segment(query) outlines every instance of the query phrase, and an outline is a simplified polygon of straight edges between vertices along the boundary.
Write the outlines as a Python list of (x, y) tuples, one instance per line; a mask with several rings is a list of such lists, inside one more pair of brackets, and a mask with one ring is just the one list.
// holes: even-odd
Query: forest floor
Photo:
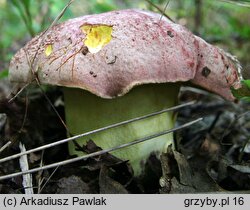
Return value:
[[(181, 109), (178, 114), (176, 126), (201, 117), (203, 120), (175, 133), (176, 150), (169, 149), (168, 153), (162, 155), (160, 161), (152, 155), (148, 160), (145, 174), (140, 177), (134, 177), (128, 162), (121, 161), (110, 154), (106, 154), (70, 164), (38, 172), (33, 174), (33, 187), (34, 193), (163, 193), (179, 193), (222, 192), (227, 193), (232, 192), (250, 192), (250, 144), (249, 140), (250, 126), (250, 104), (245, 102), (231, 103), (211, 94), (191, 88), (183, 88), (180, 97), (180, 103), (196, 100), (195, 104)], [(0, 149), (10, 140), (11, 144), (7, 148), (0, 152), (0, 159), (20, 152), (19, 146), (21, 141), (27, 150), (66, 138), (66, 131), (57, 115), (38, 87), (30, 87), (10, 103), (6, 99), (12, 88), (4, 79), (0, 86), (0, 113), (0, 139)], [(66, 144), (62, 144), (55, 147), (38, 152), (31, 153), (28, 157), (29, 167), (32, 168), (57, 162), (70, 158)], [(19, 176), (0, 181), (0, 193), (24, 193), (25, 191), (22, 180), (22, 176)], [(46, 90), (46, 94), (60, 115), (64, 119), (63, 95), (59, 88), (50, 88)], [(0, 164), (0, 176), (20, 171), (19, 159), (16, 159)], [(100, 150), (93, 142), (89, 141), (83, 149), (89, 153)]]

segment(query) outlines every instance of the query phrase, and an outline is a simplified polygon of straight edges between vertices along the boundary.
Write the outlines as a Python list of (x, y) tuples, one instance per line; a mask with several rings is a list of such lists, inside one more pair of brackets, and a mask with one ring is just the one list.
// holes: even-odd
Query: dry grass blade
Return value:
[(38, 194), (40, 194), (43, 190), (46, 185), (50, 180), (51, 178), (55, 173), (59, 167), (58, 165), (53, 171), (46, 181), (40, 189), (39, 188)]
[[(65, 7), (62, 10), (59, 14), (50, 25), (43, 33), (41, 33), (40, 37), (39, 41), (40, 40), (39, 46), (41, 46), (41, 42), (42, 43), (47, 32), (54, 26), (55, 26), (60, 19), (68, 8), (74, 1), (75, 0), (69, 0)], [(33, 68), (33, 66), (34, 60), (35, 60), (40, 47), (38, 47), (38, 48), (35, 55), (34, 56), (31, 61), (27, 58), (29, 64), (30, 62), (30, 69), (34, 75), (35, 73), (35, 72)], [(14, 100), (25, 88), (29, 86), (30, 83), (27, 84), (18, 91), (9, 101), (10, 102)]]
[[(64, 14), (68, 7), (72, 4), (74, 0), (69, 0), (69, 1), (65, 7), (62, 10), (59, 14), (54, 20), (47, 30), (44, 31), (41, 36), (42, 36), (41, 39), (39, 46), (34, 57), (33, 58), (31, 64), (28, 57), (27, 58), (30, 64), (30, 68), (34, 75), (35, 73), (35, 72), (33, 68), (33, 64), (38, 52), (42, 42), (43, 42), (46, 34), (58, 21)], [(48, 102), (51, 106), (53, 110), (56, 114), (63, 125), (67, 131), (69, 133), (68, 129), (65, 123), (62, 119), (61, 117), (50, 100), (46, 94), (41, 87), (38, 77), (35, 74), (36, 81), (38, 85), (39, 86), (42, 93)]]
[[(21, 92), (25, 89), (27, 89), (25, 88), (29, 86), (29, 84), (24, 85), (16, 94), (15, 92), (15, 95), (8, 100), (8, 103), (10, 103), (18, 97)], [(9, 98), (9, 97), (8, 96), (8, 98)]]
[(0, 149), (0, 153), (4, 151), (5, 149), (11, 145), (11, 141), (8, 141), (7, 143), (3, 145)]
[[(43, 175), (42, 171), (37, 174), (38, 186), (37, 193), (40, 194), (43, 182), (45, 179), (46, 178), (41, 175)], [(41, 156), (40, 165), (41, 168), (43, 165), (44, 151), (43, 149)]]
[(243, 1), (228, 0), (220, 0), (220, 1), (233, 4), (236, 5), (250, 8), (250, 1), (244, 0), (246, 1), (241, 0)]
[(2, 163), (19, 157), (23, 155), (24, 155), (42, 150), (59, 145), (85, 136), (99, 132), (106, 130), (123, 125), (133, 122), (145, 119), (156, 115), (161, 114), (165, 112), (173, 111), (187, 106), (193, 105), (196, 102), (192, 101), (190, 102), (176, 106), (166, 109), (156, 112), (146, 115), (128, 120), (124, 121), (114, 124), (104, 127), (91, 131), (81, 134), (65, 139), (49, 144), (38, 147), (34, 149), (29, 150), (24, 153), (20, 153), (4, 158), (0, 159), (0, 163)]
[[(165, 12), (165, 9), (163, 10), (159, 7), (149, 0), (144, 0), (147, 2), (152, 6), (155, 8), (163, 15), (173, 22), (174, 22), (174, 20), (168, 16)], [(167, 8), (168, 4), (168, 2), (166, 6)]]
[(42, 42), (44, 41), (45, 36), (50, 29), (56, 24), (57, 24), (58, 21), (63, 15), (67, 9), (73, 2), (75, 0), (69, 0), (69, 2), (67, 4), (62, 10), (59, 14), (54, 20), (48, 28), (40, 35), (40, 39), (39, 39), (40, 41), (39, 46), (36, 52), (36, 53), (33, 58), (31, 64), (31, 69), (34, 73), (32, 66), (33, 68), (33, 64), (39, 50)]
[(188, 127), (202, 120), (202, 118), (198, 118), (198, 119), (191, 121), (175, 128), (154, 134), (140, 139), (138, 139), (129, 143), (123, 144), (116, 147), (111, 148), (102, 150), (97, 152), (91, 153), (90, 154), (74, 158), (59, 162), (44, 166), (32, 169), (26, 171), (20, 172), (15, 173), (6, 175), (5, 176), (1, 176), (0, 179), (1, 180), (12, 178), (14, 177), (24, 175), (22, 174), (33, 173), (39, 171), (48, 169), (64, 165), (76, 162), (77, 161), (88, 159), (88, 158), (98, 156), (117, 150), (134, 145), (140, 143), (147, 141), (153, 138), (154, 138), (182, 129), (186, 127)]
[[(164, 11), (164, 14), (169, 4), (170, 0), (168, 0), (167, 4), (165, 6), (163, 11)], [(161, 16), (160, 19), (161, 22), (163, 16), (164, 16), (163, 12)]]
[(52, 23), (48, 29), (48, 30), (53, 27), (64, 14), (67, 9), (74, 1), (75, 0), (69, 0), (69, 2), (67, 4), (62, 10)]
[[(39, 38), (39, 43), (38, 48), (33, 58), (30, 59), (26, 52), (25, 52), (27, 60), (28, 61), (30, 70), (34, 76), (35, 80), (41, 91), (44, 96), (48, 102), (51, 106), (53, 110), (56, 114), (63, 125), (67, 131), (68, 133), (68, 129), (65, 123), (62, 119), (58, 112), (56, 110), (54, 106), (43, 90), (41, 86), (38, 78), (36, 74), (36, 70), (33, 65), (36, 58), (41, 45), (43, 43), (45, 36), (50, 29), (54, 26), (63, 15), (67, 9), (74, 1), (75, 0), (69, 0), (65, 7), (62, 10), (59, 14), (45, 31), (42, 33), (41, 34)], [(13, 97), (9, 99), (9, 103), (11, 103), (25, 88), (29, 86), (30, 83), (28, 83), (19, 90)], [(26, 114), (25, 112), (25, 118), (26, 116), (27, 112)], [(21, 127), (20, 131), (22, 129)], [(25, 122), (25, 119), (24, 120)]]

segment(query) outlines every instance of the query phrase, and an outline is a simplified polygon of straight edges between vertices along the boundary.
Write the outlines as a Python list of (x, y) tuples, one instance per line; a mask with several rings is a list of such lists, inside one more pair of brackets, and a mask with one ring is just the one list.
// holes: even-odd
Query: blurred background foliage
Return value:
[[(217, 45), (237, 56), (241, 62), (249, 77), (250, 65), (250, 0), (243, 1), (237, 0), (145, 0), (75, 0), (68, 9), (60, 20), (61, 21), (71, 18), (88, 14), (99, 13), (117, 9), (136, 8), (145, 9), (160, 12), (157, 7), (163, 11), (167, 4), (165, 13), (177, 23), (184, 25), (196, 34), (202, 37), (209, 42)], [(68, 2), (68, 0), (45, 0), (41, 1), (37, 0), (0, 0), (0, 78), (6, 77), (8, 73), (8, 68), (9, 62), (14, 53), (26, 43), (30, 38), (48, 27)]]

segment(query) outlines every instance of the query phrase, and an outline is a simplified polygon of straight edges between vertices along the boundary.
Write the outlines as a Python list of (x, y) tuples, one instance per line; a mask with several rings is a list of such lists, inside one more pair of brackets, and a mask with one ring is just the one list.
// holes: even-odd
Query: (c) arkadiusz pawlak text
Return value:
[(106, 198), (102, 197), (83, 198), (76, 196), (72, 196), (74, 197), (66, 198), (56, 198), (48, 197), (44, 198), (24, 197), (21, 198), (20, 201), (19, 205), (22, 206), (58, 206), (73, 205), (77, 205), (96, 206), (103, 206), (107, 205), (107, 201)]

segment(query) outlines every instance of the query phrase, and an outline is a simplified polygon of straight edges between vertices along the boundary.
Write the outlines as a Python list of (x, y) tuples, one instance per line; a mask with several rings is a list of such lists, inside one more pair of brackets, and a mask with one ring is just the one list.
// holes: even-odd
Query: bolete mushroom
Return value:
[[(159, 14), (145, 11), (129, 9), (85, 16), (69, 20), (54, 26), (46, 33), (35, 37), (16, 53), (11, 62), (9, 72), (11, 83), (31, 83), (36, 76), (41, 83), (60, 86), (64, 86), (66, 121), (71, 134), (78, 134), (163, 109), (176, 105), (179, 88), (182, 83), (190, 82), (201, 87), (218, 94), (229, 100), (234, 100), (230, 88), (240, 88), (241, 73), (231, 57), (222, 50), (211, 45), (193, 34), (184, 27), (174, 23)], [(81, 146), (86, 140), (91, 139), (102, 148), (108, 148), (168, 129), (174, 126), (175, 119), (174, 114), (170, 112), (91, 135), (78, 141)], [(112, 153), (123, 160), (129, 160), (134, 170), (136, 176), (142, 172), (144, 163), (151, 153), (160, 154), (168, 145), (173, 143), (173, 135), (170, 134)], [(69, 147), (71, 153), (76, 153), (73, 143)]]

